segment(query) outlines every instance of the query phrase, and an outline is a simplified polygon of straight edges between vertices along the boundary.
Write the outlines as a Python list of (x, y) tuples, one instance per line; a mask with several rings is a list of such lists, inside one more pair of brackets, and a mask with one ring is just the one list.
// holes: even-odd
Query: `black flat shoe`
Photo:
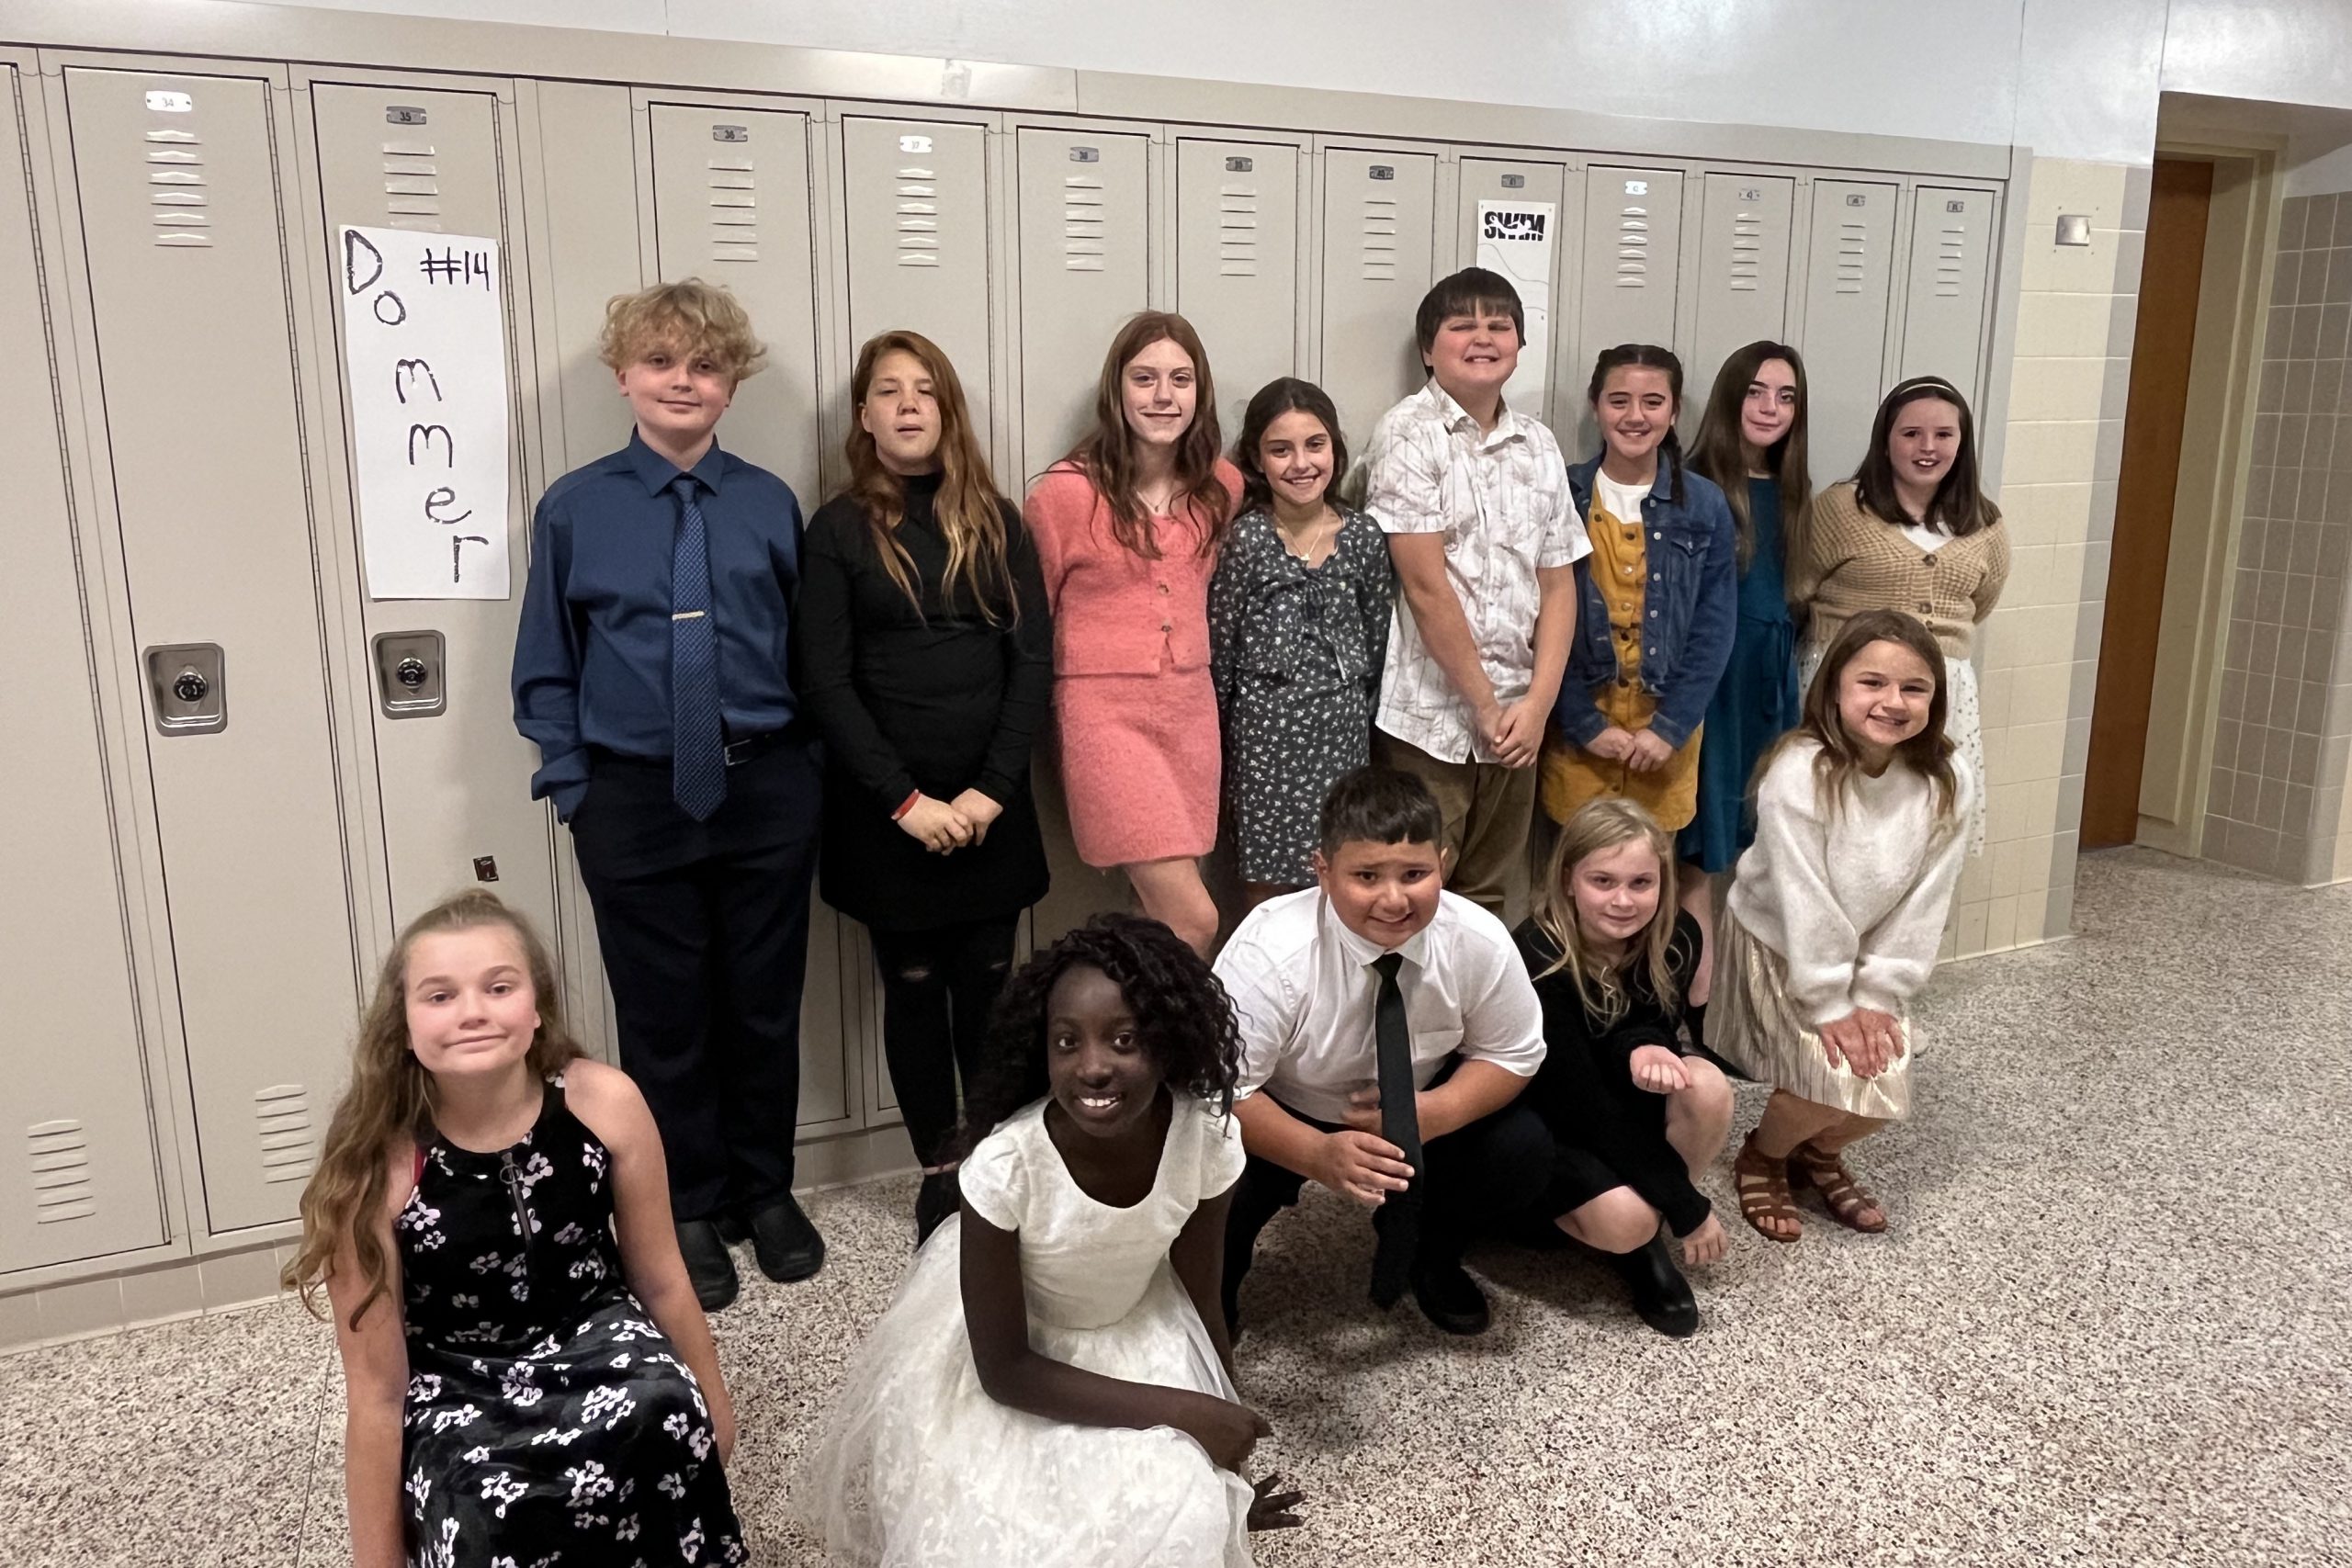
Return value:
[(1490, 1324), (1489, 1307), (1481, 1291), (1457, 1260), (1442, 1263), (1416, 1263), (1408, 1279), (1412, 1295), (1425, 1316), (1442, 1331), (1459, 1336), (1475, 1336), (1485, 1332)]
[(916, 1246), (919, 1249), (933, 1232), (945, 1220), (957, 1213), (960, 1205), (960, 1190), (956, 1168), (924, 1174), (915, 1206)]
[(1687, 1280), (1670, 1258), (1663, 1229), (1645, 1246), (1629, 1253), (1612, 1255), (1611, 1261), (1627, 1285), (1636, 1312), (1652, 1329), (1672, 1337), (1687, 1337), (1695, 1333), (1701, 1322), (1697, 1304)]
[(749, 1225), (754, 1254), (763, 1273), (777, 1282), (793, 1282), (811, 1277), (821, 1269), (825, 1253), (824, 1242), (793, 1198), (788, 1193), (752, 1215)]
[(675, 1225), (679, 1246), (696, 1299), (706, 1312), (715, 1312), (729, 1306), (737, 1297), (741, 1284), (737, 1269), (716, 1224), (709, 1221), (682, 1221)]

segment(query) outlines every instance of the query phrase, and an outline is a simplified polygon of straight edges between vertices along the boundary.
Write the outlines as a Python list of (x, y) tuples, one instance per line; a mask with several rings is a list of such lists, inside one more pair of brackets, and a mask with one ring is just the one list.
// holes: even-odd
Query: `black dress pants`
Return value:
[(664, 1143), (674, 1216), (681, 1221), (753, 1212), (791, 1190), (799, 1080), (799, 1018), (806, 969), (811, 884), (818, 846), (821, 774), (807, 743), (787, 736), (727, 773), (727, 797), (708, 822), (694, 822), (673, 799), (671, 762), (595, 753), (590, 785), (571, 823), (616, 1009), (621, 1064), (646, 1097)]
[[(1541, 1193), (1551, 1175), (1555, 1144), (1544, 1123), (1522, 1099), (1423, 1145), (1425, 1187), (1417, 1263), (1425, 1266), (1457, 1266), (1470, 1241), (1479, 1233), (1503, 1225)], [(1251, 1265), (1257, 1236), (1278, 1212), (1295, 1203), (1306, 1177), (1253, 1154), (1238, 1181), (1228, 1214), (1221, 1297), (1229, 1327), (1237, 1323), (1240, 1283)], [(1295, 1119), (1326, 1133), (1341, 1130), (1340, 1125), (1317, 1120), (1284, 1106)]]
[(920, 1164), (931, 1166), (946, 1158), (957, 1120), (959, 1070), (967, 1093), (979, 1069), (993, 1008), (1006, 984), (1016, 939), (1018, 916), (1001, 916), (916, 932), (868, 928), (885, 997), (881, 1039), (896, 1100)]

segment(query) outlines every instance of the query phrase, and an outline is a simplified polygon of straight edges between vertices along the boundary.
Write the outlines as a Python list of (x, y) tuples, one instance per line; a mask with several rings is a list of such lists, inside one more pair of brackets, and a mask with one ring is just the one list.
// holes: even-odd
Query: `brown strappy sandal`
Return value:
[[(1788, 1179), (1792, 1162), (1774, 1159), (1757, 1148), (1752, 1131), (1736, 1155), (1734, 1175), (1742, 1218), (1768, 1240), (1784, 1244), (1796, 1242), (1802, 1235), (1802, 1218), (1795, 1205)], [(1766, 1228), (1765, 1221), (1785, 1222), (1793, 1228), (1783, 1234)]]
[[(1809, 1186), (1818, 1192), (1835, 1221), (1845, 1227), (1865, 1234), (1880, 1234), (1887, 1229), (1886, 1209), (1882, 1202), (1858, 1181), (1843, 1163), (1840, 1153), (1826, 1153), (1805, 1142), (1792, 1150), (1787, 1163), (1787, 1177), (1795, 1187)], [(1872, 1210), (1879, 1215), (1875, 1223), (1864, 1223), (1857, 1216)]]

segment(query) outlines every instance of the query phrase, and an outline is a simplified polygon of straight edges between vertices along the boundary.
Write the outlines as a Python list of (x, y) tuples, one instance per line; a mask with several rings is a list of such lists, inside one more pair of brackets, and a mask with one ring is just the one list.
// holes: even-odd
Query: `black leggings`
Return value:
[(900, 1112), (920, 1163), (929, 1167), (943, 1159), (957, 1123), (957, 1069), (967, 1086), (978, 1069), (991, 1012), (1008, 977), (1018, 917), (1006, 917), (914, 931), (869, 931), (884, 990), (883, 1039), (885, 1056)]

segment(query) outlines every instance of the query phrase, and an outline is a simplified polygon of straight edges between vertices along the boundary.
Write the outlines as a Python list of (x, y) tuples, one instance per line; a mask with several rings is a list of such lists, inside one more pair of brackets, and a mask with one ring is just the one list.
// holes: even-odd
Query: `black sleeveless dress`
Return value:
[(565, 1106), (560, 1076), (547, 1085), (540, 1117), (518, 1144), (494, 1154), (469, 1152), (435, 1134), (424, 1147), (416, 1189), (396, 1219), (411, 1381), (405, 1403), (403, 1470), (411, 1563), (432, 1568), (647, 1568), (748, 1562), (704, 1397), (691, 1373), (626, 1285), (614, 1236), (609, 1150)]

